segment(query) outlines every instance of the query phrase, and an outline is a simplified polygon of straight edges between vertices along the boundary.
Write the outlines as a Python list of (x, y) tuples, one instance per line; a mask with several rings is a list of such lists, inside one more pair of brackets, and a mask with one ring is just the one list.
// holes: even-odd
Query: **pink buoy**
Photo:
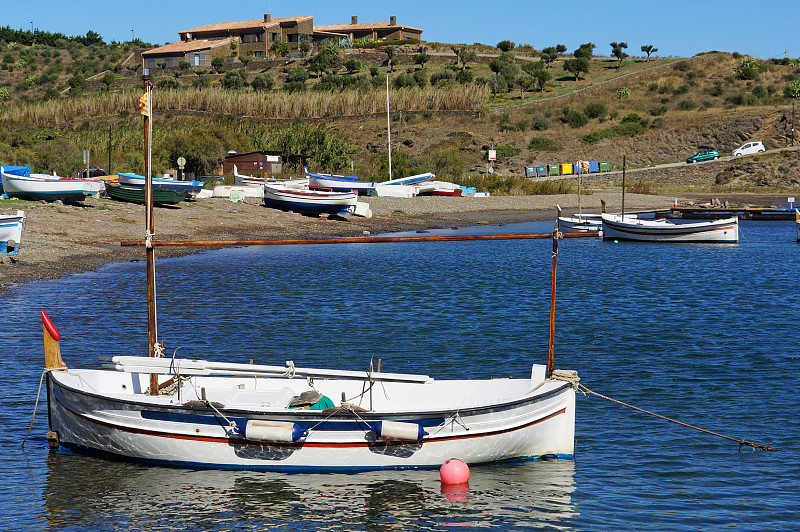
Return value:
[(453, 458), (446, 461), (440, 468), (440, 478), (443, 484), (458, 484), (467, 483), (469, 479), (470, 473), (468, 465), (460, 459)]

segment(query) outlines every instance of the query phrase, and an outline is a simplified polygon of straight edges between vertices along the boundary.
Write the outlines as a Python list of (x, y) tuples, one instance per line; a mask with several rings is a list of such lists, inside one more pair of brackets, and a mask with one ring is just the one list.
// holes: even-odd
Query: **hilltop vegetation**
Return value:
[[(150, 71), (155, 87), (154, 169), (168, 172), (181, 154), (189, 161), (187, 169), (199, 175), (211, 174), (227, 152), (271, 149), (311, 155), (314, 170), (355, 172), (366, 178), (388, 179), (385, 104), (387, 75), (390, 87), (394, 175), (432, 170), (445, 179), (474, 184), (486, 168), (486, 150), (494, 144), (499, 154), (495, 176), (480, 182), (497, 193), (531, 192), (525, 180), (502, 180), (522, 176), (524, 165), (584, 160), (607, 160), (619, 168), (623, 153), (632, 167), (684, 160), (700, 146), (711, 145), (725, 153), (747, 140), (763, 140), (769, 149), (790, 144), (792, 88), (800, 92), (800, 61), (785, 59), (757, 60), (737, 54), (713, 52), (685, 59), (657, 58), (654, 45), (642, 45), (642, 57), (628, 57), (626, 42), (611, 43), (605, 56), (597, 56), (598, 48), (589, 42), (570, 53), (560, 44), (539, 50), (505, 41), (496, 46), (431, 44), (398, 46), (365, 41), (345, 50), (332, 45), (290, 53), (276, 49), (270, 61), (238, 56), (235, 49), (208, 69), (160, 66)], [(135, 106), (142, 89), (139, 53), (151, 46), (138, 42), (105, 44), (93, 31), (77, 38), (38, 32), (33, 35), (0, 28), (0, 163), (31, 164), (38, 170), (74, 176), (81, 167), (81, 150), (89, 146), (95, 161), (110, 162), (114, 171), (142, 171), (141, 122)], [(746, 174), (725, 166), (703, 180), (718, 185), (792, 187), (800, 184), (797, 157), (791, 154), (757, 183), (748, 182)], [(686, 172), (658, 176), (665, 184), (689, 181)]]

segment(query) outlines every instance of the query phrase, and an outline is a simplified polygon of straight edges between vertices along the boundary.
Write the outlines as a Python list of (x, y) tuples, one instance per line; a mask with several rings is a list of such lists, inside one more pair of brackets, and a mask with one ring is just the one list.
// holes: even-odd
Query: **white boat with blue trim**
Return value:
[(26, 176), (10, 174), (4, 171), (3, 167), (0, 167), (0, 177), (2, 181), (4, 193), (9, 197), (37, 201), (41, 200), (50, 201), (60, 200), (68, 202), (75, 202), (84, 200), (88, 196), (95, 196), (105, 189), (105, 182), (94, 180), (60, 178), (56, 175), (51, 178), (44, 174)]
[(738, 223), (737, 217), (714, 220), (692, 221), (686, 221), (667, 219), (656, 219), (652, 214), (646, 217), (634, 214), (630, 215), (602, 214), (603, 239), (630, 240), (658, 242), (696, 242), (719, 243), (737, 243), (739, 238)]
[[(197, 194), (203, 189), (204, 183), (198, 180), (185, 181), (165, 178), (152, 177), (153, 188), (160, 188), (174, 190), (183, 190), (188, 194)], [(145, 177), (137, 174), (129, 173), (118, 173), (119, 184), (131, 186), (145, 187)]]
[(7, 256), (12, 257), (18, 254), (25, 222), (26, 218), (24, 211), (19, 210), (13, 215), (0, 214), (0, 256)]
[[(436, 468), (453, 456), (472, 464), (524, 458), (554, 457), (571, 458), (574, 452), (575, 391), (569, 382), (546, 378), (546, 366), (534, 365), (530, 378), (481, 380), (436, 380), (424, 375), (295, 368), (290, 362), (285, 366), (219, 363), (196, 360), (142, 357), (110, 357), (100, 370), (68, 369), (60, 358), (57, 329), (43, 313), (47, 358), (47, 387), (51, 440), (70, 450), (175, 466), (287, 471), (364, 470), (387, 468)], [(148, 378), (151, 373), (158, 374), (159, 395), (150, 394)]]
[(375, 191), (376, 182), (360, 180), (357, 176), (326, 174), (309, 172), (308, 168), (304, 167), (305, 174), (309, 181), (309, 186), (313, 187), (326, 188), (338, 192), (345, 192), (354, 191), (360, 194), (367, 194)]
[(308, 188), (300, 189), (278, 184), (264, 184), (264, 201), (266, 206), (283, 210), (315, 215), (324, 214), (355, 213), (358, 196), (357, 192), (337, 192), (326, 190)]

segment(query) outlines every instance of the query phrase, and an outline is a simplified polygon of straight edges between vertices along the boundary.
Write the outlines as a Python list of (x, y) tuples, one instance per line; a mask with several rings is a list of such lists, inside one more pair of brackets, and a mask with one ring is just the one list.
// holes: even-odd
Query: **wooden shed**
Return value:
[(283, 157), (279, 152), (263, 151), (256, 151), (252, 152), (230, 154), (224, 158), (222, 168), (222, 175), (231, 175), (234, 171), (233, 166), (236, 165), (239, 173), (247, 175), (261, 175), (265, 173), (270, 176), (282, 173)]

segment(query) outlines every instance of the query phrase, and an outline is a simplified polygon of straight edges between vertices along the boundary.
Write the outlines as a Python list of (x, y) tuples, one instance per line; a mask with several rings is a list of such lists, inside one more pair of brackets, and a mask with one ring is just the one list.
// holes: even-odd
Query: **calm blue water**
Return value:
[[(33, 411), (43, 360), (39, 310), (45, 308), (62, 333), (62, 356), (72, 367), (97, 367), (97, 356), (145, 353), (144, 263), (125, 263), (61, 280), (32, 283), (1, 295), (0, 452), (0, 528), (15, 530), (449, 530), (453, 527), (593, 531), (691, 530), (790, 531), (800, 530), (800, 423), (797, 412), (800, 381), (798, 276), (800, 253), (792, 222), (741, 222), (742, 242), (731, 246), (618, 244), (592, 239), (562, 240), (558, 271), (556, 367), (578, 370), (586, 387), (622, 401), (720, 433), (782, 448), (781, 453), (755, 452), (731, 442), (641, 414), (593, 396), (578, 397), (576, 460), (473, 467), (467, 493), (442, 493), (437, 471), (378, 472), (352, 475), (300, 475), (167, 469), (48, 452), (46, 441), (46, 406), (40, 403), (29, 442), (20, 449)], [(527, 376), (532, 362), (546, 362), (551, 258), (551, 240), (235, 248), (157, 262), (160, 336), (179, 356), (280, 364), (290, 359), (299, 365), (367, 369), (371, 357), (382, 359), (382, 370), (425, 373), (437, 378)], [(470, 228), (469, 232), (548, 232), (549, 222), (513, 226)]]

